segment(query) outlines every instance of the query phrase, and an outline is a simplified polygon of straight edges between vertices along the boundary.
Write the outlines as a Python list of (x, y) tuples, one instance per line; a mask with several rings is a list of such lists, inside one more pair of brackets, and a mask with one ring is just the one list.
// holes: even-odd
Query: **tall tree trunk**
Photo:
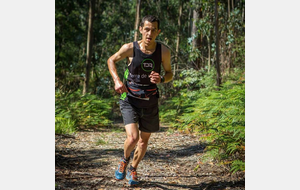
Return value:
[(176, 47), (175, 61), (174, 66), (174, 70), (173, 72), (175, 77), (176, 69), (178, 69), (178, 57), (179, 47), (180, 39), (181, 23), (182, 8), (182, 4), (181, 0), (179, 0), (179, 9), (178, 24), (177, 36)]
[(136, 13), (135, 24), (135, 28), (134, 41), (137, 41), (138, 39), (139, 34), (138, 31), (140, 16), (140, 12), (141, 0), (136, 0)]
[(245, 20), (245, 7), (243, 5), (242, 10), (242, 21), (244, 24)]
[[(200, 34), (198, 36), (198, 48), (201, 52), (201, 48), (203, 47), (203, 34), (200, 30)], [(198, 65), (199, 69), (204, 68), (205, 68), (205, 65), (203, 60), (204, 58), (200, 56), (198, 59)], [(202, 9), (203, 8), (199, 7), (198, 19), (201, 20), (203, 19), (203, 14)]]
[[(230, 42), (229, 44), (226, 52), (228, 56), (227, 59), (227, 64), (228, 64), (227, 66), (228, 72), (230, 75), (231, 67), (231, 49), (232, 45)], [(229, 21), (230, 17), (230, 13), (232, 9), (233, 11), (233, 7), (232, 6), (230, 11), (230, 2), (231, 4), (230, 0), (228, 0), (228, 17), (227, 21), (231, 22)], [(226, 36), (225, 37), (226, 39)]]
[(188, 26), (188, 35), (192, 36), (192, 32), (193, 22), (192, 17), (193, 19), (193, 8), (192, 10), (191, 5), (188, 6), (190, 6), (189, 10), (188, 19), (189, 19)]
[[(208, 42), (208, 73), (211, 69), (211, 66), (214, 66), (214, 54), (212, 57), (212, 53), (211, 49), (213, 40), (214, 42), (213, 37), (213, 31), (214, 29), (212, 28), (210, 29), (209, 30), (209, 34), (211, 34), (207, 36)], [(211, 23), (215, 22), (214, 21), (213, 13), (208, 15), (210, 16), (209, 22)]]
[(216, 80), (218, 88), (221, 84), (220, 66), (219, 57), (219, 40), (218, 23), (218, 0), (215, 0), (215, 27), (216, 43), (216, 65), (215, 63), (217, 74), (217, 78)]
[[(197, 10), (196, 11), (196, 7), (193, 11), (193, 17), (192, 30), (191, 35), (193, 38), (192, 44), (193, 50), (198, 49), (200, 45), (199, 44), (199, 36), (197, 32), (197, 28), (196, 24), (199, 19), (199, 14)], [(200, 63), (200, 59), (201, 58), (197, 57), (194, 63), (194, 66), (198, 69), (200, 69), (199, 65)]]
[(89, 13), (88, 28), (87, 45), (87, 50), (86, 63), (86, 67), (85, 78), (83, 88), (83, 95), (85, 95), (88, 91), (90, 75), (91, 65), (92, 46), (93, 44), (93, 24), (94, 14), (95, 0), (90, 0), (89, 3)]
[(211, 41), (209, 36), (207, 36), (208, 44), (208, 74), (210, 72), (211, 64)]
[(199, 38), (195, 35), (197, 35), (197, 31), (196, 22), (197, 22), (199, 17), (198, 13), (194, 8), (193, 13), (193, 17), (192, 30), (191, 35), (192, 33), (192, 37), (194, 37), (192, 43), (193, 48), (197, 48), (198, 47), (197, 38)]
[(230, 16), (230, 0), (228, 0), (228, 19)]

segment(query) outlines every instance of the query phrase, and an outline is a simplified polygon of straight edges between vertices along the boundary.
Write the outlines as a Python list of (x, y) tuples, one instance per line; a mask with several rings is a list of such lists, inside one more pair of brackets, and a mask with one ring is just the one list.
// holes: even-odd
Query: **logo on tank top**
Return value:
[(147, 72), (150, 72), (154, 70), (155, 64), (153, 60), (151, 59), (144, 59), (141, 64), (142, 69)]

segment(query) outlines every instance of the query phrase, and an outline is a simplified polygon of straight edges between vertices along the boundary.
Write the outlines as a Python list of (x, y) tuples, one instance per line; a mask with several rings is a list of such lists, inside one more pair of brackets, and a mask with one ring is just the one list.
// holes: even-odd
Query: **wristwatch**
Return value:
[(165, 79), (164, 76), (160, 76), (161, 78), (161, 83), (164, 83)]

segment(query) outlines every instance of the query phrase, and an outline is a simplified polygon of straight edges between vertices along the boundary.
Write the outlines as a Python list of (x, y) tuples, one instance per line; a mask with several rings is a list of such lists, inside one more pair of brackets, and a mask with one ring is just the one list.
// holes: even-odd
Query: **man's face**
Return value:
[(140, 31), (142, 35), (142, 39), (145, 44), (149, 44), (155, 42), (156, 37), (157, 37), (161, 30), (158, 29), (158, 23), (156, 22), (152, 22), (152, 23), (148, 21), (145, 21), (144, 24), (144, 26), (139, 28)]

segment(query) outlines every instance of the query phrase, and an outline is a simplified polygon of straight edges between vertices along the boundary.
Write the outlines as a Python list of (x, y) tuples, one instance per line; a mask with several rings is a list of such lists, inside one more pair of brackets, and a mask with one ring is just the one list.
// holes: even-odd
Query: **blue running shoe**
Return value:
[(121, 160), (118, 166), (118, 168), (115, 172), (115, 176), (117, 180), (123, 180), (125, 177), (126, 171), (125, 171), (127, 166), (129, 162), (130, 161), (127, 161), (123, 158), (121, 158)]
[(139, 184), (137, 177), (137, 173), (136, 170), (128, 170), (126, 177), (127, 180), (129, 180), (129, 185), (131, 186), (135, 186)]

